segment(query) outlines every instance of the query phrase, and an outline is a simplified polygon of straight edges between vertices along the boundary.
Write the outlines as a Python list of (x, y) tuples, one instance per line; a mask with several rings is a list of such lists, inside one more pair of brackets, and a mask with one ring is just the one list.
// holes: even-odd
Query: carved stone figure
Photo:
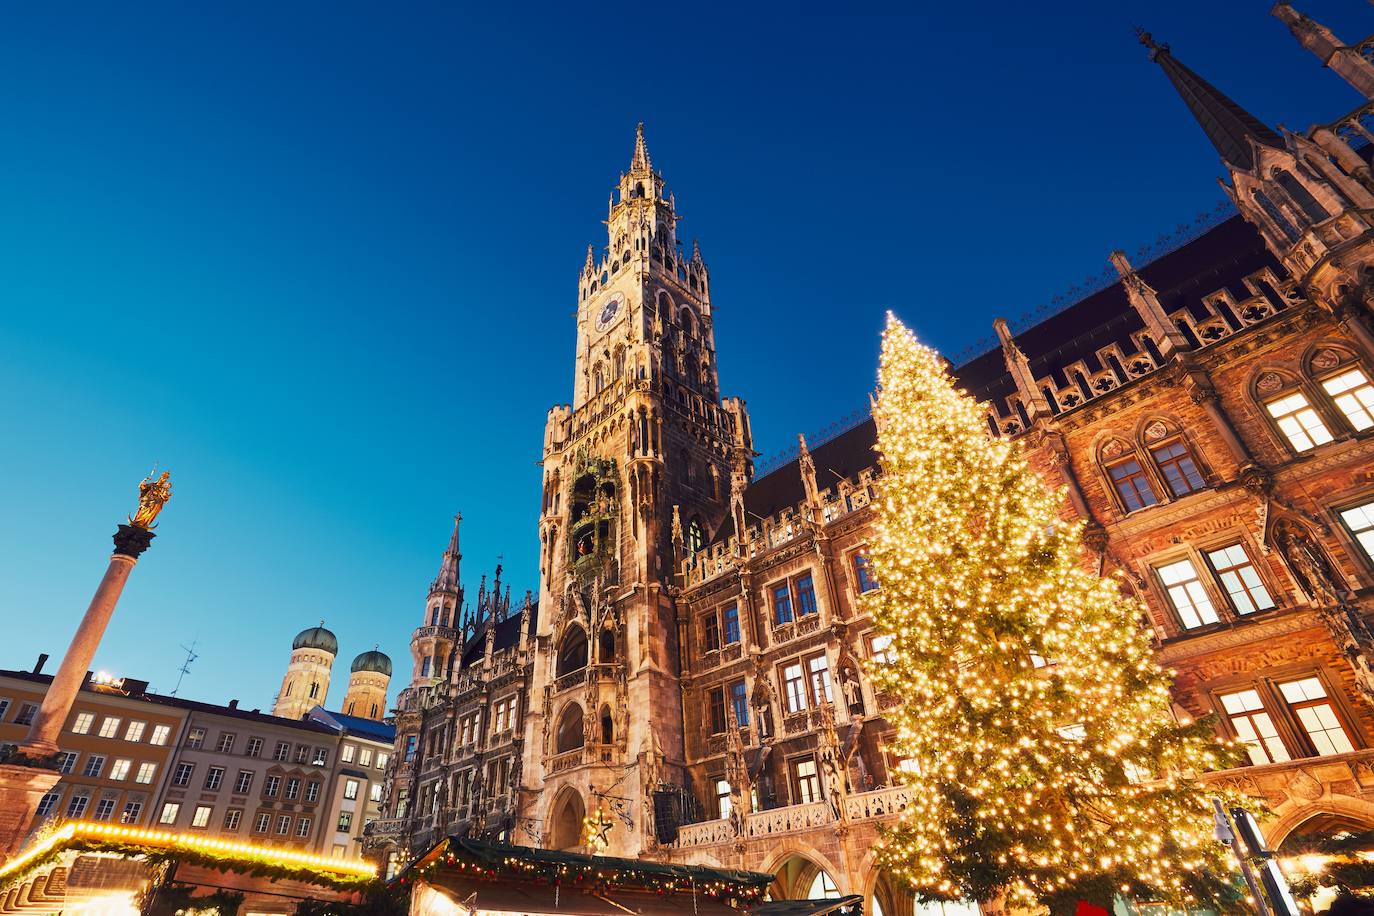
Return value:
[(1315, 601), (1333, 603), (1339, 600), (1344, 590), (1342, 581), (1331, 565), (1325, 553), (1308, 532), (1292, 522), (1283, 522), (1275, 526), (1274, 538), (1291, 571), (1304, 592)]

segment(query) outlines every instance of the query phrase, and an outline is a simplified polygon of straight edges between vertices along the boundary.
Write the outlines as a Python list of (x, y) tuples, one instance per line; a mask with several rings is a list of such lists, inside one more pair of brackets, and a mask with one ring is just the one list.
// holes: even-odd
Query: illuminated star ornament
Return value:
[(584, 817), (583, 828), (583, 842), (590, 855), (599, 855), (609, 847), (609, 833), (615, 823), (612, 819), (603, 809), (598, 809)]
[(990, 437), (984, 407), (956, 387), (939, 356), (890, 315), (881, 350), (880, 391), (875, 408), (882, 475), (870, 561), (878, 586), (860, 599), (880, 631), (892, 635), (889, 660), (868, 665), (878, 691), (893, 699), (891, 751), (904, 760), (895, 773), (911, 789), (911, 801), (879, 842), (879, 861), (892, 875), (928, 897), (1070, 912), (1081, 899), (1110, 910), (1115, 895), (1184, 908), (1228, 911), (1236, 897), (1221, 845), (1214, 839), (1209, 790), (1192, 779), (1196, 773), (1237, 765), (1244, 748), (1217, 739), (1209, 718), (1179, 723), (1172, 715), (1169, 675), (1156, 664), (1141, 604), (1093, 571), (1080, 549), (1081, 522), (1067, 519), (1063, 501), (1028, 465), (1019, 442)]

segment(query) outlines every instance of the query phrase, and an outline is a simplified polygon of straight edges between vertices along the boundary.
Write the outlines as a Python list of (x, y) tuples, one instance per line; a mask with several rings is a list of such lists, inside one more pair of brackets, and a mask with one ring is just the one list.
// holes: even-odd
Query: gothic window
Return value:
[(437, 626), (439, 622), (440, 612), (440, 608), (437, 606), (432, 609), (430, 624), (432, 626)]
[(593, 369), (592, 378), (592, 394), (599, 394), (605, 386), (605, 377), (603, 365), (599, 361)]
[(707, 705), (709, 732), (713, 735), (724, 733), (726, 729), (726, 717), (725, 692), (723, 687), (714, 687), (709, 690), (707, 696)]
[[(1180, 435), (1159, 443), (1147, 445), (1151, 458), (1175, 498), (1206, 488), (1206, 483), (1187, 444)], [(1151, 433), (1157, 425), (1162, 436), (1168, 434), (1163, 424), (1151, 424), (1146, 431), (1146, 442), (1151, 438)]]
[(690, 309), (684, 306), (679, 313), (679, 323), (687, 337), (696, 337), (696, 324), (692, 313)]
[(749, 725), (749, 708), (746, 685), (744, 680), (739, 680), (732, 683), (729, 687), (729, 700), (732, 707), (737, 726), (743, 727)]
[(852, 558), (853, 566), (857, 588), (860, 594), (876, 589), (878, 585), (873, 575), (871, 564), (867, 556), (861, 553), (855, 553)]
[(1275, 168), (1273, 172), (1273, 176), (1276, 182), (1306, 217), (1314, 223), (1323, 221), (1329, 218), (1330, 214), (1316, 199), (1305, 186), (1290, 173), (1284, 170)]
[(784, 582), (771, 588), (775, 625), (791, 623), (793, 619), (793, 612), (790, 591), (788, 583)]
[(586, 633), (578, 626), (571, 626), (566, 634), (559, 649), (557, 673), (560, 677), (566, 674), (585, 668), (588, 661), (588, 650)]
[(1174, 610), (1185, 629), (1192, 629), (1220, 622), (1215, 607), (1191, 558), (1183, 559), (1157, 567), (1156, 571)]
[(808, 573), (795, 580), (794, 584), (797, 600), (797, 613), (799, 617), (816, 614), (818, 610), (812, 575)]
[(319, 694), (319, 684), (316, 682), (311, 682), (309, 694), (311, 699), (317, 698)]
[(608, 627), (602, 629), (599, 639), (598, 660), (604, 664), (614, 662), (616, 655), (616, 640), (614, 630)]
[(1158, 501), (1146, 473), (1137, 457), (1133, 454), (1106, 466), (1114, 489), (1123, 508), (1128, 513), (1153, 505)]
[(601, 743), (606, 745), (613, 744), (614, 734), (613, 720), (609, 706), (603, 706), (600, 712)]
[(1278, 684), (1279, 690), (1316, 753), (1322, 755), (1347, 753), (1355, 750), (1344, 727), (1337, 716), (1330, 699), (1321, 682), (1316, 676)]
[(1218, 696), (1226, 715), (1227, 719), (1237, 737), (1248, 746), (1250, 762), (1255, 765), (1261, 765), (1289, 760), (1290, 756), (1276, 728), (1257, 691), (1252, 688)]
[(623, 377), (625, 370), (625, 352), (623, 347), (616, 349), (613, 361), (611, 378), (614, 379), (619, 379)]
[(1338, 514), (1347, 530), (1360, 546), (1369, 560), (1374, 561), (1374, 501), (1370, 501), (1361, 505), (1357, 505), (1347, 509), (1341, 510)]
[(584, 718), (582, 708), (577, 703), (570, 703), (563, 711), (559, 718), (556, 734), (556, 753), (563, 753), (583, 747), (585, 742), (584, 731)]
[(1275, 225), (1278, 231), (1290, 242), (1296, 241), (1299, 235), (1292, 224), (1282, 212), (1262, 190), (1254, 190), (1252, 194), (1255, 201)]
[(701, 550), (704, 545), (704, 533), (700, 519), (697, 517), (693, 517), (688, 526), (687, 541), (687, 545), (689, 553), (695, 553)]
[(722, 610), (722, 631), (725, 645), (731, 645), (741, 642), (741, 633), (738, 606), (733, 604)]
[(718, 619), (715, 612), (711, 612), (701, 617), (702, 631), (702, 651), (707, 652), (718, 651), (721, 645)]
[(816, 763), (814, 756), (808, 756), (791, 761), (791, 771), (793, 794), (793, 801), (797, 804), (811, 804), (822, 800), (821, 788)]
[(1301, 453), (1323, 444), (1333, 441), (1333, 436), (1302, 390), (1294, 390), (1264, 402), (1265, 409), (1277, 427), (1294, 451)]
[(1358, 432), (1374, 427), (1374, 385), (1361, 367), (1353, 366), (1322, 381), (1321, 386), (1350, 425)]

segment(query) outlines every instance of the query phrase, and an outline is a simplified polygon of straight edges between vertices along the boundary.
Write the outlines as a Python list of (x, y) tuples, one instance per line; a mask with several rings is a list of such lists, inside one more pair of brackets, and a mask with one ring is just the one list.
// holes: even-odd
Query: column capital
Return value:
[(147, 550), (155, 533), (150, 530), (128, 524), (120, 524), (117, 531), (113, 536), (115, 548), (113, 557), (126, 557), (136, 561), (143, 552)]

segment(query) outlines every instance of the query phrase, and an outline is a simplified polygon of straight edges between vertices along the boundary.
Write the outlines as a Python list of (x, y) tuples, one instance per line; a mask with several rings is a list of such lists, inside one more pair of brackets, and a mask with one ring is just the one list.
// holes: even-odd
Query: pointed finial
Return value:
[(1154, 60), (1158, 55), (1169, 51), (1169, 45), (1157, 43), (1150, 32), (1141, 27), (1136, 27), (1135, 32), (1140, 43), (1150, 51), (1150, 59)]
[(584, 267), (584, 272), (589, 274), (594, 271), (594, 247), (592, 244), (588, 244), (587, 249), (586, 259)]
[(644, 137), (644, 126), (642, 121), (637, 124), (634, 152), (631, 163), (631, 172), (651, 170), (651, 164)]
[(809, 455), (809, 452), (806, 440), (804, 434), (798, 432), (799, 448), (799, 454), (805, 456)]

